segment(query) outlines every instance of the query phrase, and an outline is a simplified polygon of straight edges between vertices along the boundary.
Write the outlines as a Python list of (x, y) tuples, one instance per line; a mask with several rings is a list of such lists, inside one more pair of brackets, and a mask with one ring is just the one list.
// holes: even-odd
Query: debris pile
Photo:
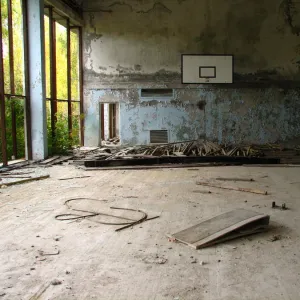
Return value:
[(111, 158), (116, 158), (122, 156), (132, 155), (147, 156), (195, 156), (233, 156), (254, 157), (258, 157), (263, 156), (263, 152), (251, 146), (243, 146), (223, 145), (219, 145), (215, 143), (207, 141), (203, 142), (197, 140), (195, 141), (182, 142), (176, 143), (172, 143), (161, 145), (152, 145), (129, 147), (122, 150), (114, 154)]
[(87, 160), (93, 159), (102, 160), (140, 158), (146, 158), (166, 156), (175, 156), (179, 157), (192, 156), (220, 156), (243, 157), (261, 157), (265, 155), (259, 148), (252, 146), (219, 145), (212, 142), (195, 140), (191, 141), (174, 143), (155, 145), (145, 145), (113, 148), (109, 147), (105, 147), (94, 149), (87, 153), (82, 152), (77, 154), (75, 158)]
[(115, 145), (119, 144), (120, 140), (119, 137), (115, 137), (113, 138), (105, 140), (102, 140), (101, 144), (104, 145)]
[(134, 146), (119, 146), (119, 138), (114, 138), (102, 143), (102, 147), (80, 147), (75, 149), (67, 156), (54, 156), (39, 163), (45, 167), (63, 163), (67, 161), (73, 161), (78, 164), (83, 161), (99, 160), (103, 161), (159, 158), (174, 157), (178, 159), (187, 157), (214, 157), (227, 158), (227, 160), (231, 157), (240, 159), (277, 158), (282, 163), (300, 163), (300, 148), (296, 147), (292, 149), (287, 149), (280, 145), (275, 144), (257, 145), (245, 145), (218, 144), (210, 141), (196, 140), (163, 144), (140, 145)]

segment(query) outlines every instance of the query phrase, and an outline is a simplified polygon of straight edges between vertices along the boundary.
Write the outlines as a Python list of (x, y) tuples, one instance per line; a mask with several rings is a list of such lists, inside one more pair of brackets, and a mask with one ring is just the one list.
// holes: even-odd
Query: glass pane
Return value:
[(68, 128), (68, 106), (67, 102), (58, 102), (57, 105), (57, 119), (55, 136), (55, 140), (54, 140), (56, 147), (55, 152), (58, 153), (65, 153), (70, 147), (70, 142)]
[(13, 32), (13, 39), (14, 47), (13, 45), (14, 61), (15, 87), (15, 95), (24, 95), (24, 84), (25, 80), (24, 69), (24, 50), (23, 31), (22, 8), (21, 0), (12, 0), (12, 10)]
[(72, 105), (72, 145), (75, 146), (79, 146), (80, 144), (80, 103), (73, 102)]
[(6, 107), (6, 128), (7, 150), (7, 155), (9, 161), (13, 159), (13, 143), (12, 120), (12, 106), (14, 106), (16, 118), (16, 128), (17, 150), (17, 156), (15, 159), (25, 158), (25, 130), (24, 99), (6, 99), (5, 103)]
[(16, 122), (17, 142), (17, 157), (15, 157), (19, 159), (21, 158), (25, 158), (25, 101), (22, 99), (16, 99), (12, 101), (14, 101), (16, 116)]
[(11, 104), (11, 100), (5, 99), (5, 108), (6, 126), (6, 131), (7, 149), (7, 159), (10, 161), (13, 154), (13, 150), (12, 131), (12, 123)]
[(79, 100), (79, 45), (78, 34), (77, 30), (75, 31), (71, 31), (71, 80), (72, 100)]
[(57, 75), (57, 98), (60, 99), (67, 99), (68, 94), (67, 93), (67, 31), (65, 27), (56, 22), (56, 53)]
[(50, 46), (49, 27), (49, 18), (48, 16), (44, 16), (44, 20), (45, 36), (45, 64), (46, 82), (46, 98), (50, 98), (51, 96), (51, 92), (50, 65)]
[(6, 94), (10, 94), (10, 81), (9, 60), (9, 49), (8, 44), (9, 46), (8, 39), (8, 20), (7, 1), (5, 0), (1, 0), (2, 24), (2, 35), (3, 55), (3, 60), (4, 66), (3, 64), (4, 70), (4, 89)]
[(48, 99), (46, 102), (46, 108), (47, 126), (48, 144), (48, 154), (51, 155), (53, 154), (53, 147), (52, 142), (53, 144), (52, 136), (51, 119), (51, 103)]

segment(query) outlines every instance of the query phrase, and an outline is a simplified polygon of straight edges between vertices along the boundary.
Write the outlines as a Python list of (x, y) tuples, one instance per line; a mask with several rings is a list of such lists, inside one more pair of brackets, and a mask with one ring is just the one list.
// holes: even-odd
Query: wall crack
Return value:
[(280, 6), (280, 7), (283, 11), (286, 24), (291, 28), (292, 34), (294, 34), (298, 36), (300, 35), (300, 27), (294, 25), (294, 21), (293, 19), (295, 14), (297, 13), (295, 3), (293, 0), (283, 0)]

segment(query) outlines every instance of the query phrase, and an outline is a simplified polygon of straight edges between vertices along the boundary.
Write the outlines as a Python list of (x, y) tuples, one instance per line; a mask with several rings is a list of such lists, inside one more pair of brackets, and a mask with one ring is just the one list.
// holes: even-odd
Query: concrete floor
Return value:
[[(180, 169), (113, 171), (87, 171), (76, 169), (72, 166), (56, 166), (44, 170), (50, 173), (50, 179), (1, 189), (0, 200), (0, 299), (102, 299), (106, 300), (183, 299), (239, 300), (246, 299), (300, 299), (300, 268), (299, 209), (300, 173), (298, 167), (204, 167), (197, 170)], [(246, 208), (271, 215), (271, 231), (242, 238), (197, 251), (180, 243), (169, 242), (165, 234), (175, 232), (206, 219), (236, 208)], [(64, 222), (55, 220), (55, 215), (69, 212), (63, 202), (71, 197), (88, 197), (107, 200), (88, 206), (100, 211), (107, 211), (110, 205), (145, 210), (150, 216), (161, 215), (158, 219), (118, 232), (113, 231), (116, 227), (99, 224), (100, 218), (86, 219), (79, 222)], [(196, 180), (209, 180), (219, 184), (258, 188), (270, 192), (268, 196), (197, 186)], [(254, 178), (255, 182), (218, 182), (213, 179), (220, 176), (225, 177)], [(284, 203), (291, 209), (284, 211), (271, 209), (271, 202)], [(88, 175), (92, 177), (62, 181), (57, 178), (70, 177), (75, 175)], [(59, 255), (42, 256), (39, 250), (52, 254), (59, 250)], [(272, 242), (273, 235), (280, 235), (282, 239)], [(62, 281), (59, 285), (50, 284), (54, 280)], [(208, 191), (212, 194), (203, 194), (194, 191)]]

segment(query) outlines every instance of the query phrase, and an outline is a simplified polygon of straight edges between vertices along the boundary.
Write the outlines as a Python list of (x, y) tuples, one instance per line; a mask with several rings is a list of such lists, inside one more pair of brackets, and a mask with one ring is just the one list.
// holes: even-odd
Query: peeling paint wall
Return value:
[[(166, 101), (139, 101), (139, 95), (136, 89), (124, 90), (95, 90), (89, 94), (89, 101), (95, 108), (102, 102), (107, 102), (109, 98), (120, 101), (120, 136), (122, 144), (149, 144), (149, 130), (165, 129), (169, 131), (170, 142), (201, 138), (224, 143), (265, 143), (289, 140), (299, 136), (300, 130), (300, 110), (299, 91), (270, 88), (268, 89), (194, 89), (190, 90), (177, 89), (173, 99)], [(99, 117), (94, 114), (89, 114), (86, 120), (87, 132), (86, 141), (89, 145), (94, 143), (99, 131)]]
[[(99, 102), (120, 102), (120, 133), (121, 143), (138, 144), (149, 142), (149, 129), (168, 129), (171, 141), (198, 138), (205, 138), (222, 142), (246, 142), (263, 143), (287, 140), (300, 135), (298, 122), (300, 114), (299, 94), (295, 87), (300, 80), (300, 24), (299, 20), (300, 4), (292, 0), (262, 0), (258, 1), (240, 0), (126, 0), (122, 1), (106, 0), (90, 0), (83, 3), (85, 23), (84, 34), (84, 72), (86, 145), (95, 145), (99, 143)], [(233, 54), (235, 63), (234, 74), (235, 85), (230, 87), (223, 86), (181, 85), (181, 53)], [(167, 101), (159, 101), (155, 99), (147, 104), (139, 99), (139, 88), (167, 88), (175, 88), (175, 98)], [(255, 86), (259, 83), (266, 86)], [(248, 84), (253, 84), (251, 89)]]

